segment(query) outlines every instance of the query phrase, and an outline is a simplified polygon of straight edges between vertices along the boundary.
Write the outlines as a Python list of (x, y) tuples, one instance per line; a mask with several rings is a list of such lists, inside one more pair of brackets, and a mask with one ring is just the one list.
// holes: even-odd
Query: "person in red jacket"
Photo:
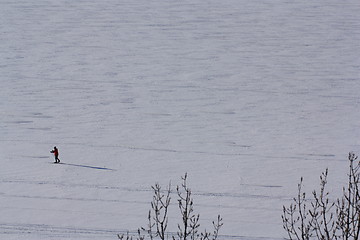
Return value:
[(55, 159), (55, 163), (60, 163), (60, 159), (58, 158), (59, 152), (57, 148), (56, 149), (56, 145), (53, 150), (49, 151), (54, 154)]

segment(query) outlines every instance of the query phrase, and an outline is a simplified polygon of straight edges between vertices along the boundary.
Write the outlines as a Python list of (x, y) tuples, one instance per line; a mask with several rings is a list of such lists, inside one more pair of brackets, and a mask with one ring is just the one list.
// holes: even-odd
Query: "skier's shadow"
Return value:
[(117, 171), (114, 169), (107, 168), (103, 167), (99, 167), (86, 165), (73, 164), (69, 163), (65, 163), (59, 162), (61, 163), (57, 163), (59, 164), (78, 167), (88, 168), (100, 170)]

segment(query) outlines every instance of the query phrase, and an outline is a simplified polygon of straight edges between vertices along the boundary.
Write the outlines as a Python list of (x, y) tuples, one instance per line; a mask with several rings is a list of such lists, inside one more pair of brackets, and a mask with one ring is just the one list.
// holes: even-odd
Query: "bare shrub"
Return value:
[(152, 188), (153, 190), (153, 197), (148, 215), (148, 223), (146, 227), (139, 228), (137, 232), (137, 236), (131, 236), (129, 233), (125, 235), (123, 234), (118, 234), (118, 238), (121, 240), (132, 240), (159, 239), (163, 240), (167, 239), (178, 240), (217, 240), (219, 231), (223, 224), (221, 216), (218, 215), (217, 220), (212, 222), (214, 230), (211, 232), (204, 231), (200, 232), (200, 214), (196, 214), (194, 211), (194, 207), (191, 189), (188, 187), (187, 180), (187, 173), (182, 178), (182, 185), (176, 187), (176, 191), (178, 198), (178, 207), (180, 211), (181, 218), (181, 222), (177, 225), (178, 229), (176, 233), (167, 232), (168, 224), (168, 218), (169, 208), (171, 201), (171, 183), (164, 192), (160, 185), (156, 183)]
[(350, 163), (348, 177), (348, 186), (343, 188), (343, 195), (337, 202), (337, 226), (340, 231), (340, 239), (359, 239), (360, 235), (360, 193), (359, 189), (360, 175), (360, 161), (356, 161), (358, 157), (353, 153), (349, 153), (349, 159)]
[(283, 212), (282, 216), (283, 226), (288, 235), (288, 239), (306, 240), (313, 239), (329, 240), (334, 239), (358, 240), (360, 235), (360, 194), (359, 190), (360, 170), (360, 164), (357, 160), (357, 156), (353, 153), (349, 153), (348, 159), (349, 161), (348, 186), (343, 188), (343, 196), (335, 201), (329, 199), (329, 192), (325, 191), (327, 182), (328, 168), (320, 175), (320, 192), (314, 190), (312, 194), (313, 199), (306, 198), (306, 193), (302, 191), (303, 181), (302, 177), (298, 186), (298, 193), (297, 197), (293, 199), (294, 203), (291, 203), (289, 207), (283, 206)]

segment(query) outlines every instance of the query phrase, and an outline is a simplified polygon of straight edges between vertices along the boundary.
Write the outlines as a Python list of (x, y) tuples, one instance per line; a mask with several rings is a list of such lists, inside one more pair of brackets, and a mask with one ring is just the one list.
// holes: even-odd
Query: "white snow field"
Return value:
[[(196, 212), (200, 213), (201, 229), (211, 230), (211, 223), (220, 213), (224, 222), (220, 238), (249, 240), (268, 239), (278, 240), (286, 237), (281, 221), (282, 205), (288, 205), (296, 194), (298, 181), (303, 175), (306, 191), (318, 189), (320, 173), (329, 167), (329, 190), (333, 199), (339, 197), (346, 180), (348, 151), (360, 152), (360, 13), (360, 2), (356, 0), (329, 0), (307, 1), (273, 0), (48, 0), (0, 0), (0, 201), (0, 239), (11, 240), (73, 239), (78, 240), (103, 239), (117, 239), (116, 233), (134, 232), (138, 227), (145, 226), (152, 196), (151, 185), (158, 181), (164, 188), (171, 181), (173, 188), (181, 183), (181, 178), (187, 171), (189, 185), (192, 189)], [(176, 194), (172, 194), (169, 232), (176, 232), (180, 219)], [(59, 148), (62, 164), (55, 165), (49, 151), (55, 146)]]

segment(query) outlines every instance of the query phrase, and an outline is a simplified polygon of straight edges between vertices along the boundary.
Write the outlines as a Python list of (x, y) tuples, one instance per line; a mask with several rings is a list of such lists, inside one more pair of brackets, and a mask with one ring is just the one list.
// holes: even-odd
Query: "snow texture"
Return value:
[[(360, 2), (356, 0), (328, 0), (310, 1), (266, 0), (120, 0), (35, 0), (22, 1), (0, 0), (0, 83), (0, 239), (59, 240), (117, 239), (116, 233), (134, 232), (139, 226), (145, 226), (152, 194), (150, 186), (157, 182), (165, 187), (170, 181), (174, 187), (182, 182), (180, 178), (187, 171), (195, 203), (195, 209), (200, 215), (203, 228), (211, 229), (211, 221), (221, 214), (224, 220), (220, 239), (281, 239), (286, 236), (281, 223), (282, 205), (287, 205), (296, 194), (296, 185), (302, 175), (305, 179), (305, 188), (309, 191), (318, 187), (318, 176), (329, 167), (329, 190), (335, 199), (346, 181), (348, 151), (360, 152), (360, 97)], [(170, 217), (171, 231), (176, 232), (176, 224), (180, 221), (174, 193)], [(54, 146), (58, 147), (62, 164), (52, 164), (53, 158), (49, 152)]]

